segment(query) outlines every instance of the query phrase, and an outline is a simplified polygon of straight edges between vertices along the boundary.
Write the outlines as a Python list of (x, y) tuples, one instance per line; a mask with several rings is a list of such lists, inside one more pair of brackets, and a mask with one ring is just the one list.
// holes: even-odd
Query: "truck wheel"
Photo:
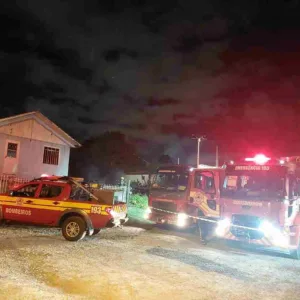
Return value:
[(290, 250), (290, 254), (291, 258), (295, 259), (300, 260), (300, 242), (297, 249)]
[(83, 238), (86, 234), (86, 224), (84, 220), (80, 217), (74, 216), (75, 217), (70, 217), (65, 220), (62, 226), (62, 234), (66, 240), (71, 241), (77, 241)]
[(102, 229), (94, 229), (94, 231), (92, 235), (94, 235), (98, 234), (101, 230)]

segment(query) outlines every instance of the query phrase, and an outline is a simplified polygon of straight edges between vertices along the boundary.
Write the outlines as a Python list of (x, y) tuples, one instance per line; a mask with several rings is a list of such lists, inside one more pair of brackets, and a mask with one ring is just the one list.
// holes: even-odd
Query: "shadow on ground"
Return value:
[(158, 256), (173, 260), (189, 265), (193, 266), (203, 271), (208, 272), (213, 272), (221, 274), (237, 279), (241, 280), (245, 280), (249, 279), (246, 273), (244, 273), (239, 270), (205, 258), (201, 256), (180, 251), (173, 250), (156, 247), (147, 250), (147, 253)]

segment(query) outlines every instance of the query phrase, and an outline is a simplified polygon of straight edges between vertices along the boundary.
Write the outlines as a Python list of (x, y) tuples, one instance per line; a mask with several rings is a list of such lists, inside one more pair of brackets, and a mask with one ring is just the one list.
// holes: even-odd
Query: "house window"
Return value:
[(59, 149), (55, 148), (48, 147), (44, 147), (43, 163), (46, 164), (54, 165), (58, 165), (59, 157)]
[(17, 157), (17, 153), (18, 145), (17, 143), (13, 143), (9, 142), (7, 146), (7, 157), (15, 158)]

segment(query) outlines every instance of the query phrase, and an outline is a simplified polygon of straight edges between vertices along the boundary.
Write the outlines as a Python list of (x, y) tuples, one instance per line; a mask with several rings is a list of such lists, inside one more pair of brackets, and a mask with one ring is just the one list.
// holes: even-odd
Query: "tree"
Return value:
[(173, 164), (173, 160), (172, 159), (169, 155), (164, 154), (160, 156), (158, 160), (159, 164)]
[(99, 136), (86, 141), (81, 148), (74, 150), (71, 156), (70, 167), (70, 173), (73, 176), (79, 176), (89, 180), (104, 178), (105, 177), (113, 172), (128, 171), (140, 168), (144, 166), (144, 162), (139, 156), (134, 145), (128, 142), (125, 135), (119, 132), (107, 132)]

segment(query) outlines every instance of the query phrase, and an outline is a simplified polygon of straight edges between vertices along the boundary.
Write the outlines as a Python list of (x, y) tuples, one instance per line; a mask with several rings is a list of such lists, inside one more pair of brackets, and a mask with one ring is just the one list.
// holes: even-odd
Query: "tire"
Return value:
[(300, 260), (300, 242), (297, 249), (290, 250), (290, 257), (297, 260)]
[(68, 218), (63, 222), (62, 229), (62, 234), (65, 239), (69, 241), (76, 241), (80, 240), (84, 238), (86, 234), (87, 228), (85, 221), (80, 217), (74, 216)]
[(94, 229), (94, 231), (92, 235), (94, 235), (98, 234), (101, 230), (102, 229)]

